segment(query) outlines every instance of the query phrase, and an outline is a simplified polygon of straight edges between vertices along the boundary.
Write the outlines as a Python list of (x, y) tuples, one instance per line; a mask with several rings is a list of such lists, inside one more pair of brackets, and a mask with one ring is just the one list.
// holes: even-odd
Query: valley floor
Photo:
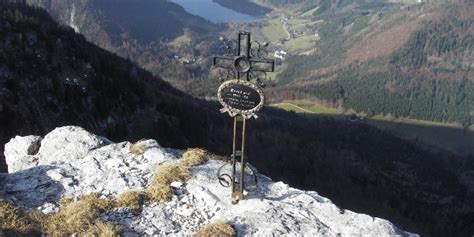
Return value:
[(350, 118), (344, 111), (337, 109), (328, 107), (317, 103), (306, 101), (287, 101), (273, 104), (271, 106), (298, 113), (333, 116), (345, 119), (354, 122), (362, 122), (390, 132), (399, 137), (427, 147), (445, 149), (463, 155), (474, 154), (474, 127), (472, 126), (466, 129), (461, 128), (455, 124), (444, 123), (429, 121), (407, 118), (396, 118), (378, 115), (368, 117), (360, 117)]

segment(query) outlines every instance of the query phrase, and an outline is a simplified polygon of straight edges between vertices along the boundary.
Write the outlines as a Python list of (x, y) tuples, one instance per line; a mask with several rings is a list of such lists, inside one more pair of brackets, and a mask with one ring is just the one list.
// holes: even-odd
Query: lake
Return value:
[(214, 23), (235, 22), (243, 22), (256, 21), (262, 18), (239, 13), (234, 11), (230, 9), (224, 7), (216, 3), (211, 0), (169, 0), (183, 7), (186, 11), (190, 13), (204, 18)]

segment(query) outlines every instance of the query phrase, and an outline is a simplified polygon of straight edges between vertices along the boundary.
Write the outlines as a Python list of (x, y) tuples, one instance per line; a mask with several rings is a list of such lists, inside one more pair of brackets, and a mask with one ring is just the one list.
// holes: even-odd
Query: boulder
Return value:
[(32, 167), (38, 164), (38, 158), (35, 156), (38, 152), (40, 148), (42, 138), (39, 136), (35, 136), (31, 135), (26, 137), (17, 136), (9, 141), (5, 146), (4, 155), (9, 168), (10, 173)]

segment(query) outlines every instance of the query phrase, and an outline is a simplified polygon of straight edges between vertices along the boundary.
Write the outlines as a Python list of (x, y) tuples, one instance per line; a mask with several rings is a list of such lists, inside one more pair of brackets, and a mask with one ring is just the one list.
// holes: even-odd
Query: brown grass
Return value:
[(147, 199), (153, 202), (166, 202), (171, 200), (173, 195), (173, 191), (171, 187), (168, 185), (160, 184), (156, 184), (146, 190), (145, 193)]
[(191, 175), (189, 170), (178, 163), (167, 163), (169, 164), (162, 165), (156, 172), (152, 180), (152, 185), (169, 185), (173, 182), (177, 181), (181, 181), (182, 182), (190, 178)]
[(190, 167), (202, 164), (206, 162), (210, 159), (218, 159), (219, 157), (213, 155), (202, 149), (196, 148), (192, 148), (194, 149), (189, 149), (183, 153), (182, 158), (177, 162), (173, 162), (166, 164), (162, 165), (155, 173), (151, 182), (151, 186), (145, 191), (145, 195), (148, 200), (156, 202), (163, 202), (170, 201), (174, 192), (170, 186), (172, 182), (178, 181), (183, 182), (191, 177)]
[(58, 202), (58, 204), (62, 207), (66, 206), (73, 202), (75, 200), (72, 198), (61, 198)]
[(207, 225), (202, 229), (198, 231), (195, 235), (195, 237), (208, 237), (212, 236), (225, 237), (231, 237), (236, 236), (235, 229), (234, 231), (233, 227), (224, 221), (217, 221), (215, 222)]
[(78, 233), (85, 233), (89, 230), (90, 226), (94, 225), (96, 220), (100, 214), (99, 209), (95, 207), (86, 201), (79, 201), (70, 204), (52, 215), (47, 219), (46, 226), (46, 233), (53, 235), (58, 235)]
[(119, 236), (120, 230), (116, 227), (99, 219), (99, 215), (104, 206), (104, 202), (97, 201), (97, 195), (88, 195), (77, 202), (73, 202), (66, 204), (56, 213), (50, 215), (46, 215), (35, 209), (27, 214), (23, 213), (19, 208), (8, 202), (0, 200), (0, 235), (13, 236), (39, 236), (43, 233), (47, 233), (50, 236), (68, 236), (74, 234), (79, 234), (79, 236)]
[(82, 197), (78, 201), (68, 204), (59, 210), (58, 212), (46, 217), (46, 219), (43, 224), (45, 232), (53, 236), (62, 236), (77, 233), (84, 234), (87, 236), (91, 236), (95, 233), (101, 236), (119, 236), (119, 230), (111, 225), (99, 220), (99, 214), (104, 211), (111, 209), (113, 207), (111, 202), (106, 199), (100, 199), (98, 194), (93, 193)]
[(121, 232), (119, 228), (109, 223), (99, 220), (97, 220), (88, 230), (88, 231), (84, 233), (84, 236), (92, 236), (111, 237), (120, 236), (120, 232)]
[[(100, 198), (100, 194), (94, 193), (82, 197), (75, 203), (72, 198), (63, 198), (57, 202), (62, 208), (57, 212), (49, 215), (45, 215), (38, 211), (29, 212), (26, 216), (18, 207), (0, 199), (0, 235), (4, 234), (9, 235), (30, 235), (33, 233), (46, 233), (51, 236), (65, 236), (75, 234), (79, 234), (79, 236), (119, 236), (120, 230), (116, 227), (99, 219), (100, 213), (107, 211), (115, 207), (129, 207), (133, 209), (140, 209), (145, 200), (156, 202), (166, 202), (171, 200), (173, 195), (173, 191), (169, 184), (175, 181), (179, 181), (183, 182), (191, 177), (190, 167), (205, 163), (209, 159), (219, 159), (219, 157), (214, 157), (209, 153), (202, 149), (194, 148), (186, 151), (183, 155), (179, 162), (168, 163), (160, 167), (156, 172), (152, 180), (152, 186), (143, 192), (138, 192), (132, 191), (126, 192), (117, 197), (115, 201)], [(213, 236), (234, 236), (235, 234), (232, 227), (223, 222), (217, 222), (208, 226), (198, 233), (209, 233)], [(140, 141), (130, 146), (130, 152), (136, 154), (143, 154), (146, 148), (145, 144)]]
[(144, 141), (146, 140), (142, 139), (138, 141), (131, 145), (129, 149), (130, 153), (137, 155), (143, 155), (147, 148), (145, 143)]
[(4, 200), (0, 200), (0, 233), (4, 233), (7, 236), (12, 236), (23, 235), (27, 236), (33, 233), (38, 232), (39, 227), (30, 219), (16, 206)]
[(132, 209), (140, 209), (143, 204), (144, 198), (144, 196), (142, 192), (130, 191), (129, 192), (121, 193), (123, 194), (119, 195), (115, 201), (115, 206), (118, 207), (128, 207)]
[[(46, 229), (47, 217), (48, 216), (38, 210), (32, 210), (27, 213), (27, 217), (38, 227), (38, 230), (44, 230)], [(45, 231), (41, 231), (43, 232)]]
[(93, 193), (80, 197), (78, 201), (82, 201), (87, 203), (89, 205), (96, 209), (97, 209), (102, 212), (105, 211), (107, 211), (113, 208), (114, 207), (112, 202), (108, 199), (103, 199), (99, 197), (102, 196), (98, 193)]
[(209, 157), (209, 156), (208, 152), (202, 149), (198, 148), (193, 148), (185, 151), (182, 156), (180, 160), (181, 164), (187, 167), (190, 167), (199, 165), (203, 164), (208, 161)]

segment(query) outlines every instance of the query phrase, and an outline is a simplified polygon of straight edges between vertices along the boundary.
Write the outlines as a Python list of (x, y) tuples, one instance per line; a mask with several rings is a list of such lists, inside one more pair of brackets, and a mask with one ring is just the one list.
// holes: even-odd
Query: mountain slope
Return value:
[[(200, 64), (184, 65), (174, 58), (175, 54), (186, 58), (190, 61), (197, 58), (202, 54), (206, 54), (212, 37), (217, 40), (216, 34), (223, 26), (216, 25), (202, 18), (188, 13), (180, 6), (166, 0), (84, 0), (77, 1), (27, 0), (28, 4), (46, 9), (58, 22), (72, 27), (85, 36), (87, 40), (101, 47), (122, 57), (130, 59), (156, 75), (158, 74), (175, 85), (180, 85), (185, 81), (200, 75)], [(184, 37), (190, 41), (190, 46), (173, 47), (169, 44), (179, 37)], [(181, 78), (174, 77), (179, 71)]]
[[(222, 187), (214, 175), (225, 162), (217, 160), (212, 160), (191, 168), (191, 178), (182, 183), (172, 183), (173, 191), (171, 201), (160, 203), (145, 201), (138, 212), (129, 207), (113, 208), (100, 214), (101, 219), (120, 227), (125, 236), (149, 235), (191, 235), (211, 221), (222, 219), (234, 226), (237, 236), (288, 235), (301, 234), (315, 236), (351, 236), (355, 234), (361, 234), (373, 236), (406, 236), (410, 234), (400, 230), (388, 221), (342, 209), (336, 206), (328, 199), (313, 191), (304, 191), (292, 188), (281, 182), (273, 182), (263, 175), (259, 175), (260, 182), (257, 191), (248, 195), (246, 199), (235, 205), (230, 204), (229, 193), (231, 189)], [(4, 176), (0, 190), (0, 198), (11, 200), (25, 210), (38, 208), (47, 214), (57, 211), (60, 207), (58, 203), (60, 199), (77, 198), (98, 192), (103, 198), (111, 199), (131, 191), (140, 192), (151, 186), (153, 173), (170, 163), (179, 161), (182, 151), (162, 148), (155, 140), (145, 141), (146, 147), (143, 154), (137, 155), (129, 152), (132, 143), (124, 142), (115, 144), (106, 139), (91, 134), (81, 128), (69, 126), (55, 129), (43, 138), (17, 137), (7, 143), (7, 160), (13, 169), (13, 173)], [(27, 149), (35, 144), (37, 140), (41, 140), (41, 146), (37, 148), (38, 154), (27, 155)]]
[[(216, 153), (228, 155), (231, 149), (231, 120), (226, 114), (220, 114), (216, 103), (197, 100), (177, 90), (133, 64), (101, 49), (88, 42), (71, 28), (60, 26), (43, 11), (19, 5), (8, 5), (2, 2), (0, 16), (0, 109), (0, 144), (5, 144), (12, 136), (34, 134), (43, 135), (58, 126), (77, 125), (117, 141), (150, 138), (159, 140), (163, 146), (176, 148), (201, 147)], [(315, 190), (328, 197), (341, 207), (389, 219), (404, 229), (423, 234), (436, 236), (454, 233), (459, 236), (472, 234), (473, 192), (472, 162), (448, 153), (434, 153), (422, 150), (409, 142), (401, 140), (379, 130), (357, 123), (352, 123), (325, 117), (306, 117), (265, 107), (259, 119), (249, 122), (248, 139), (248, 160), (264, 174), (298, 188), (309, 190)]]
[(292, 91), (300, 96), (315, 97), (335, 107), (339, 106), (372, 115), (377, 114), (397, 116), (444, 122), (456, 122), (466, 127), (473, 123), (474, 116), (474, 84), (472, 71), (474, 63), (473, 55), (474, 41), (474, 6), (470, 3), (428, 4), (402, 5), (362, 0), (360, 4), (330, 5), (324, 10), (320, 6), (313, 16), (314, 20), (323, 20), (318, 29), (321, 40), (316, 44), (315, 53), (309, 56), (301, 55), (288, 59), (288, 69), (278, 76), (283, 87), (282, 91)]

